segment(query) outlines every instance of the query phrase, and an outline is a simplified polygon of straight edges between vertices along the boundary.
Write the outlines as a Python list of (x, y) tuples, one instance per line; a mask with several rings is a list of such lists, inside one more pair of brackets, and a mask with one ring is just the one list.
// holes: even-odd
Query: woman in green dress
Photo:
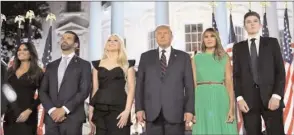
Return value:
[(195, 117), (192, 132), (193, 135), (211, 135), (215, 134), (236, 135), (237, 133), (237, 125), (235, 121), (235, 114), (233, 86), (232, 75), (232, 69), (229, 57), (223, 48), (218, 34), (213, 28), (207, 28), (203, 34), (202, 39), (202, 53), (195, 55), (192, 60), (192, 63), (195, 81)]

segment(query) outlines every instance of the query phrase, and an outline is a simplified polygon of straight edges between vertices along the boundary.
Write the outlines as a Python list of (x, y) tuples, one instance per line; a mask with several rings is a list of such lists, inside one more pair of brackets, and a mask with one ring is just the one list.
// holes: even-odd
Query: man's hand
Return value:
[(243, 100), (238, 101), (238, 106), (241, 111), (245, 113), (247, 113), (249, 110), (249, 108), (245, 100), (241, 99)]
[(192, 122), (193, 118), (193, 114), (188, 112), (184, 114), (184, 119), (186, 128), (191, 128), (191, 127), (193, 123)]
[(139, 123), (144, 124), (145, 123), (146, 115), (145, 117), (145, 112), (143, 111), (138, 111), (136, 114), (138, 122), (141, 122)]
[(269, 100), (268, 108), (273, 111), (279, 108), (280, 104), (280, 100), (274, 97), (270, 97), (272, 98)]
[(54, 122), (61, 122), (67, 117), (64, 117), (65, 113), (66, 113), (64, 109), (62, 108), (56, 108), (51, 114), (51, 116)]

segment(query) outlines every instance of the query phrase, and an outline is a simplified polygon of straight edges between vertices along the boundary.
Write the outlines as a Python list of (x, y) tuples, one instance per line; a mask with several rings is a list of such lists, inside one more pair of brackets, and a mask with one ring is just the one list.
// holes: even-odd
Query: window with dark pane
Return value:
[(155, 32), (153, 31), (149, 32), (148, 33), (148, 43), (149, 49), (155, 49), (156, 48), (155, 37)]
[(193, 33), (196, 32), (197, 32), (197, 28), (196, 24), (192, 24), (191, 27)]
[(186, 24), (185, 27), (185, 33), (189, 33), (191, 31), (190, 28), (190, 24)]
[(191, 47), (191, 43), (186, 43), (186, 51), (188, 52), (192, 51)]
[(202, 33), (203, 29), (203, 24), (197, 24), (198, 32), (201, 31)]
[(187, 42), (191, 42), (191, 35), (189, 34), (185, 34), (186, 43)]
[(235, 30), (236, 38), (237, 42), (239, 42), (243, 40), (244, 40), (244, 31), (243, 27), (237, 26), (235, 26)]
[(201, 35), (203, 31), (203, 25), (201, 24), (186, 24), (185, 27), (185, 36), (186, 50), (187, 52), (196, 51), (200, 51), (200, 46), (199, 48), (198, 44), (201, 44)]

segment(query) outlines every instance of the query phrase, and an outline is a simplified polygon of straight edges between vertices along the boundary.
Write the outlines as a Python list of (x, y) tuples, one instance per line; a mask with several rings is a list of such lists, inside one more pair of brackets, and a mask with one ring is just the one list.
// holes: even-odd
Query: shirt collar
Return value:
[[(164, 49), (166, 52), (166, 53), (170, 53), (171, 51), (171, 46), (167, 47), (166, 49)], [(163, 49), (164, 48), (159, 47), (159, 51), (161, 54), (161, 52)]]
[(67, 55), (63, 54), (62, 55), (62, 59), (64, 57), (68, 57), (70, 60), (75, 54), (75, 52), (73, 52)]
[(259, 41), (260, 39), (260, 35), (256, 35), (255, 37), (248, 37), (248, 41), (251, 41), (251, 39), (255, 38), (255, 41)]

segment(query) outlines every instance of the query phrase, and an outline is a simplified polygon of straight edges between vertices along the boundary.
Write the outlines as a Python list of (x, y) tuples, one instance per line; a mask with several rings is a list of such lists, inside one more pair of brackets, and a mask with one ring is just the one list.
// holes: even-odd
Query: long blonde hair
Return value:
[(227, 56), (227, 54), (223, 47), (221, 43), (221, 40), (219, 35), (217, 31), (213, 28), (208, 28), (203, 32), (202, 37), (202, 41), (201, 50), (202, 52), (206, 52), (206, 47), (204, 41), (205, 34), (208, 32), (212, 33), (216, 39), (216, 43), (215, 50), (213, 54), (215, 59), (216, 59), (216, 56), (218, 60), (221, 60), (226, 54)]
[(122, 68), (124, 72), (125, 78), (127, 77), (127, 70), (129, 66), (128, 60), (126, 52), (126, 50), (124, 42), (120, 36), (116, 34), (111, 34), (107, 40), (104, 46), (104, 51), (102, 56), (102, 60), (104, 60), (108, 58), (107, 53), (107, 43), (110, 38), (113, 37), (117, 38), (120, 45), (118, 52), (118, 57), (117, 61), (118, 65)]

